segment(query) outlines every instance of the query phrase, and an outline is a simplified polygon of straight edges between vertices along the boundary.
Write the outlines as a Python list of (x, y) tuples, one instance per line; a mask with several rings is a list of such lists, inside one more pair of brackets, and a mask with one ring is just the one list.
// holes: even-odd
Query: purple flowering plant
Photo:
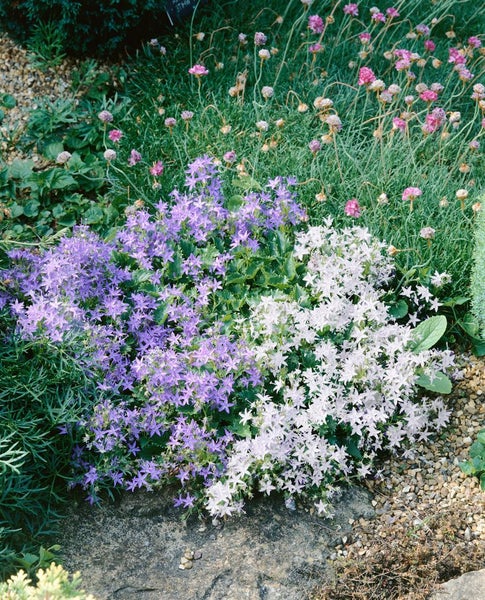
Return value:
[(262, 378), (248, 346), (233, 334), (230, 313), (244, 308), (250, 296), (269, 281), (269, 274), (263, 275), (264, 265), (276, 259), (265, 259), (265, 238), (284, 239), (284, 228), (297, 225), (305, 215), (291, 189), (292, 179), (275, 178), (262, 189), (237, 198), (236, 206), (227, 207), (222, 192), (222, 184), (212, 159), (203, 155), (188, 166), (184, 190), (174, 190), (167, 201), (159, 201), (154, 215), (143, 209), (133, 209), (113, 239), (107, 241), (85, 226), (76, 227), (72, 236), (60, 238), (59, 244), (40, 253), (24, 249), (9, 252), (11, 268), (1, 273), (6, 289), (0, 301), (15, 315), (18, 332), (24, 339), (45, 339), (68, 349), (98, 386), (99, 402), (76, 425), (82, 432), (83, 443), (75, 448), (73, 459), (76, 475), (72, 485), (80, 485), (95, 503), (102, 488), (149, 489), (162, 482), (177, 481), (182, 489), (175, 503), (189, 509), (197, 503), (201, 487), (210, 485), (224, 471), (228, 448), (238, 431), (238, 414), (247, 404)]

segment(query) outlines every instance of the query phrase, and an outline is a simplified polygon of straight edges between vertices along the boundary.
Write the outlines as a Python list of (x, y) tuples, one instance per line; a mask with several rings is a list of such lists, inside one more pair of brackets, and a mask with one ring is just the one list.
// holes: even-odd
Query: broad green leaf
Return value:
[(72, 213), (67, 213), (63, 215), (58, 219), (58, 223), (64, 227), (72, 227), (76, 222), (76, 216)]
[(237, 194), (232, 196), (231, 196), (227, 202), (227, 209), (231, 211), (236, 211), (240, 208), (244, 201), (243, 196)]
[(74, 186), (78, 185), (76, 180), (68, 173), (61, 169), (53, 169), (50, 174), (48, 181), (51, 190), (60, 190), (68, 188)]
[(83, 215), (83, 222), (86, 224), (94, 224), (98, 223), (102, 221), (104, 216), (103, 210), (97, 206), (91, 206)]
[(289, 280), (291, 281), (296, 275), (296, 267), (294, 259), (292, 255), (290, 255), (286, 260), (284, 265), (285, 273)]
[(16, 203), (13, 203), (9, 208), (12, 219), (20, 216), (25, 213), (24, 212), (24, 207)]
[(451, 393), (452, 389), (452, 384), (450, 379), (444, 374), (438, 371), (435, 376), (432, 380), (428, 375), (424, 375), (419, 376), (416, 382), (419, 386), (430, 391), (435, 392), (441, 394), (447, 394)]
[(40, 203), (35, 200), (31, 200), (26, 203), (26, 204), (23, 211), (24, 215), (28, 217), (33, 217), (38, 215)]
[(2, 122), (5, 117), (5, 115), (4, 111), (0, 109), (0, 122)]
[(457, 322), (460, 326), (468, 335), (472, 337), (479, 338), (479, 329), (480, 331), (479, 325), (476, 319), (472, 313), (468, 312)]
[(47, 145), (46, 146), (43, 153), (45, 157), (51, 160), (55, 160), (60, 153), (64, 151), (64, 147), (62, 143), (60, 142), (54, 142)]
[(446, 317), (443, 315), (438, 315), (429, 318), (418, 325), (413, 331), (413, 341), (411, 344), (411, 350), (416, 353), (429, 349), (436, 344), (446, 331), (447, 323)]
[(480, 477), (480, 487), (482, 491), (485, 491), (485, 473), (482, 473)]
[(462, 472), (469, 476), (473, 475), (477, 472), (476, 471), (474, 467), (470, 461), (466, 461), (459, 464), (460, 468)]
[(485, 340), (480, 340), (472, 339), (473, 348), (474, 352), (477, 357), (485, 356)]
[(470, 456), (473, 458), (478, 457), (482, 458), (482, 456), (485, 460), (485, 445), (479, 441), (477, 439), (471, 446), (469, 452)]
[(481, 430), (478, 434), (477, 437), (477, 441), (484, 445), (485, 447), (485, 430)]
[(408, 305), (404, 299), (399, 299), (397, 302), (391, 305), (388, 310), (389, 314), (396, 319), (402, 318), (407, 315), (408, 311)]
[(14, 179), (24, 179), (30, 176), (33, 169), (34, 161), (27, 159), (28, 160), (15, 159), (9, 167), (9, 176)]

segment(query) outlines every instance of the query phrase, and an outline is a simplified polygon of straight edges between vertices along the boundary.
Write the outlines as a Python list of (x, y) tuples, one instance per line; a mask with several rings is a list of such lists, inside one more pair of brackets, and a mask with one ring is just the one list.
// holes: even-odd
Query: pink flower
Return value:
[(175, 126), (176, 124), (176, 119), (172, 117), (167, 117), (164, 121), (164, 125), (169, 128), (171, 128)]
[(324, 27), (324, 23), (322, 18), (318, 15), (310, 15), (308, 21), (308, 28), (313, 32), (311, 33), (319, 34), (323, 32)]
[(400, 15), (396, 8), (392, 7), (389, 7), (386, 11), (387, 16), (392, 19), (393, 18), (398, 18)]
[(359, 13), (358, 10), (358, 4), (356, 3), (349, 3), (343, 7), (343, 10), (344, 14), (351, 15), (349, 16), (357, 17)]
[(377, 79), (371, 68), (366, 67), (362, 67), (359, 71), (358, 84), (361, 85), (368, 85)]
[(119, 130), (118, 130), (114, 129), (116, 130), (111, 130), (108, 134), (108, 138), (113, 142), (119, 142), (123, 136), (123, 133)]
[(315, 139), (311, 141), (310, 141), (308, 145), (311, 152), (314, 154), (321, 150), (321, 145), (319, 140)]
[(426, 102), (434, 102), (438, 99), (438, 95), (437, 92), (430, 89), (424, 91), (419, 95), (420, 99)]
[(359, 34), (359, 40), (360, 40), (362, 44), (366, 44), (370, 43), (371, 39), (371, 34), (367, 32), (362, 32), (364, 33)]
[(260, 32), (256, 32), (254, 36), (254, 42), (256, 46), (261, 46), (267, 43), (267, 37), (264, 33)]
[(156, 177), (160, 176), (163, 172), (164, 170), (164, 166), (162, 162), (160, 161), (156, 161), (149, 170), (150, 174), (155, 177)]
[(130, 154), (130, 158), (128, 159), (128, 163), (131, 167), (135, 165), (142, 160), (142, 156), (141, 155), (137, 150), (133, 149), (132, 149)]
[(361, 209), (359, 203), (357, 199), (353, 198), (353, 199), (348, 200), (345, 205), (344, 211), (347, 216), (351, 216), (352, 217), (357, 218), (361, 216)]
[(320, 43), (316, 43), (309, 46), (308, 51), (313, 54), (316, 54), (323, 51), (323, 47)]
[(408, 187), (403, 191), (402, 196), (402, 200), (405, 201), (411, 201), (411, 202), (417, 198), (418, 197), (422, 195), (422, 191), (420, 188), (414, 187)]
[(371, 16), (371, 20), (375, 21), (376, 22), (383, 22), (383, 24), (386, 20), (385, 16), (382, 12), (378, 11), (374, 11)]
[(416, 30), (417, 32), (425, 37), (428, 37), (430, 34), (430, 28), (426, 25), (422, 23), (416, 26)]
[(200, 64), (196, 64), (194, 65), (188, 69), (188, 73), (198, 78), (209, 74), (209, 72), (205, 66)]
[(458, 48), (452, 47), (450, 48), (449, 49), (449, 57), (448, 62), (457, 65), (464, 65), (466, 62), (466, 57)]
[(229, 164), (231, 164), (235, 162), (237, 157), (236, 152), (233, 150), (226, 152), (223, 157), (225, 162)]
[(392, 121), (393, 125), (393, 129), (398, 129), (401, 131), (405, 131), (407, 125), (405, 120), (401, 118), (397, 117), (394, 117)]
[(476, 36), (472, 36), (468, 38), (468, 44), (473, 48), (480, 48), (482, 44), (480, 39)]
[(424, 47), (426, 51), (430, 52), (434, 52), (435, 48), (436, 50), (436, 45), (433, 41), (428, 39), (424, 41)]
[(113, 117), (112, 113), (106, 110), (102, 110), (98, 115), (98, 117), (102, 122), (107, 123), (113, 121)]
[(398, 71), (404, 71), (410, 68), (411, 64), (409, 60), (405, 58), (398, 60), (395, 65), (395, 69)]
[(423, 126), (423, 133), (433, 133), (439, 129), (440, 129), (446, 120), (446, 115), (445, 111), (441, 108), (437, 107), (430, 112), (427, 116), (426, 114), (425, 123)]

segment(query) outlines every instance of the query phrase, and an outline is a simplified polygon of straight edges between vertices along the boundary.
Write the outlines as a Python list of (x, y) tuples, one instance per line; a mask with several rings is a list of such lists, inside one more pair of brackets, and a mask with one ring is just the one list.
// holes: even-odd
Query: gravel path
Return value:
[[(467, 356), (463, 359), (464, 379), (456, 386), (450, 401), (453, 411), (452, 422), (446, 433), (435, 443), (417, 446), (415, 460), (391, 459), (385, 463), (381, 482), (367, 484), (374, 495), (373, 503), (378, 517), (371, 520), (361, 519), (351, 523), (354, 532), (343, 538), (332, 557), (339, 576), (339, 585), (321, 592), (319, 598), (386, 598), (386, 586), (400, 585), (409, 591), (401, 598), (424, 598), (428, 584), (452, 578), (466, 571), (485, 567), (485, 494), (480, 491), (478, 481), (461, 474), (458, 463), (468, 457), (468, 451), (478, 431), (485, 427), (485, 360)], [(18, 47), (5, 36), (0, 36), (0, 93), (10, 93), (17, 99), (17, 106), (8, 112), (0, 128), (0, 147), (4, 160), (10, 160), (17, 155), (15, 139), (39, 97), (54, 99), (68, 93), (70, 76), (76, 64), (68, 61), (56, 69), (39, 70), (31, 65), (27, 51)]]

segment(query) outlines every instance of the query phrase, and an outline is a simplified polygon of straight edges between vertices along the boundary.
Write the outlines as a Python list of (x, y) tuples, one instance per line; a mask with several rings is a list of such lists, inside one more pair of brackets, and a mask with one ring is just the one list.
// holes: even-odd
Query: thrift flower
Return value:
[(319, 151), (321, 150), (321, 145), (319, 141), (320, 140), (315, 139), (311, 141), (310, 141), (308, 145), (310, 150), (314, 155)]
[(431, 40), (425, 40), (424, 45), (425, 50), (429, 52), (434, 52), (434, 51), (436, 48), (436, 44)]
[(467, 41), (469, 46), (476, 49), (476, 48), (480, 48), (482, 44), (480, 39), (476, 36), (470, 36)]
[(208, 75), (209, 73), (208, 69), (203, 65), (199, 64), (194, 65), (188, 69), (188, 73), (195, 76), (197, 78)]
[(311, 15), (308, 20), (308, 27), (311, 31), (313, 33), (317, 34), (321, 34), (323, 31), (324, 27), (324, 23), (322, 18), (318, 15)]
[(112, 149), (107, 149), (104, 153), (103, 155), (106, 161), (107, 160), (109, 162), (115, 160), (117, 156), (116, 151), (115, 151)]
[(226, 152), (223, 157), (224, 161), (229, 164), (233, 164), (235, 162), (237, 157), (235, 151), (233, 150)]
[(344, 14), (354, 17), (356, 17), (359, 15), (358, 8), (358, 4), (356, 3), (349, 3), (343, 7), (343, 10)]
[(410, 211), (414, 210), (413, 209), (413, 203), (415, 199), (422, 195), (422, 191), (420, 188), (414, 187), (408, 187), (403, 191), (402, 198), (403, 201), (409, 201), (410, 203)]
[(430, 89), (424, 91), (419, 95), (420, 99), (428, 103), (432, 103), (438, 99), (438, 93)]
[(114, 129), (115, 130), (111, 130), (108, 134), (108, 138), (113, 142), (119, 142), (123, 136), (123, 134), (120, 130)]
[(268, 60), (271, 56), (271, 54), (269, 50), (267, 49), (260, 49), (258, 53), (259, 58), (263, 61)]
[(181, 116), (182, 120), (186, 121), (185, 122), (189, 121), (193, 118), (194, 114), (193, 112), (188, 110), (184, 110), (183, 112), (182, 110)]
[(113, 121), (113, 117), (112, 113), (106, 110), (102, 110), (98, 115), (98, 118), (104, 123), (112, 122)]
[(156, 161), (149, 170), (150, 174), (155, 177), (159, 176), (163, 173), (164, 167), (163, 163), (160, 161)]
[(265, 45), (267, 41), (267, 37), (264, 33), (260, 32), (256, 32), (254, 36), (254, 44), (257, 46), (261, 46)]
[(361, 85), (368, 85), (374, 81), (375, 81), (376, 77), (374, 73), (371, 68), (367, 67), (361, 67), (359, 71), (358, 84)]
[(371, 39), (371, 34), (367, 32), (362, 32), (364, 33), (359, 34), (359, 39), (361, 42), (361, 43), (365, 45), (370, 43)]
[(66, 151), (62, 151), (57, 155), (56, 159), (56, 163), (59, 164), (64, 164), (68, 162), (72, 156), (70, 152)]
[(261, 93), (264, 99), (266, 99), (266, 100), (274, 96), (274, 89), (270, 86), (263, 86), (261, 90)]
[(264, 132), (268, 131), (269, 127), (269, 125), (266, 121), (262, 120), (259, 121), (255, 123), (258, 130)]
[(361, 209), (357, 199), (354, 198), (347, 201), (344, 210), (345, 214), (352, 217), (357, 218), (361, 216)]
[(386, 14), (390, 19), (394, 18), (398, 18), (400, 15), (398, 11), (395, 7), (390, 7), (386, 10)]
[(323, 47), (320, 43), (317, 43), (310, 45), (308, 48), (309, 53), (315, 55), (318, 53), (322, 52), (324, 48)]
[(428, 241), (428, 246), (432, 245), (431, 244), (431, 240), (435, 237), (435, 229), (431, 227), (427, 226), (429, 227), (425, 227), (420, 230), (420, 237)]
[(142, 160), (142, 156), (141, 155), (137, 150), (133, 149), (132, 149), (128, 160), (128, 164), (131, 166), (135, 165)]

